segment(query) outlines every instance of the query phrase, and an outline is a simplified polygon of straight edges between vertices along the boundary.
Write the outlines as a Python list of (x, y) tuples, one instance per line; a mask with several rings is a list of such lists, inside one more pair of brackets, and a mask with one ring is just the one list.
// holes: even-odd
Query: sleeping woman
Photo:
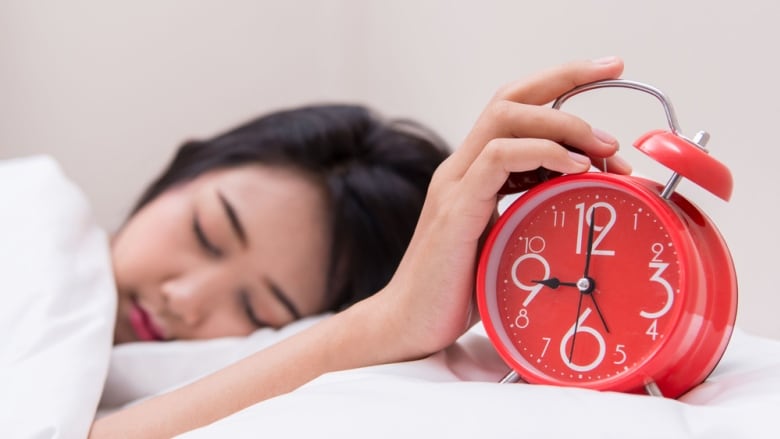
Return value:
[(261, 327), (280, 327), (305, 316), (342, 309), (378, 291), (389, 281), (413, 233), (432, 173), (448, 154), (445, 145), (418, 126), (404, 121), (384, 122), (367, 109), (359, 106), (336, 105), (307, 107), (266, 115), (209, 140), (188, 142), (180, 148), (170, 165), (142, 196), (131, 215), (112, 241), (112, 259), (119, 297), (115, 342), (196, 339), (246, 335)]
[[(475, 321), (472, 300), (475, 262), (481, 237), (496, 212), (498, 191), (512, 172), (531, 171), (541, 166), (564, 173), (586, 172), (593, 158), (607, 158), (611, 172), (628, 173), (631, 169), (616, 156), (617, 141), (577, 117), (543, 106), (577, 85), (620, 76), (623, 66), (619, 58), (569, 63), (501, 88), (495, 95), (461, 145), (450, 155), (440, 140), (416, 124), (383, 121), (364, 108), (355, 106), (314, 106), (275, 113), (250, 122), (207, 141), (192, 141), (181, 147), (168, 168), (142, 196), (132, 214), (110, 242), (119, 301), (114, 343), (198, 339), (249, 334), (261, 327), (280, 327), (302, 317), (330, 311), (338, 312), (299, 333), (193, 383), (105, 416), (94, 423), (89, 437), (168, 437), (210, 423), (255, 403), (292, 390), (326, 372), (419, 358), (449, 346)], [(568, 151), (563, 143), (584, 151), (587, 156)]]

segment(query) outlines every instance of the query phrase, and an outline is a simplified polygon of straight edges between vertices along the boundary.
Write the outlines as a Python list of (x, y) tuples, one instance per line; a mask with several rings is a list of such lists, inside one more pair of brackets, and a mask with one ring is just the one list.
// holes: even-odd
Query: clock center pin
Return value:
[(589, 277), (584, 277), (579, 279), (576, 283), (576, 285), (579, 291), (584, 294), (588, 294), (594, 291), (596, 285), (595, 280)]

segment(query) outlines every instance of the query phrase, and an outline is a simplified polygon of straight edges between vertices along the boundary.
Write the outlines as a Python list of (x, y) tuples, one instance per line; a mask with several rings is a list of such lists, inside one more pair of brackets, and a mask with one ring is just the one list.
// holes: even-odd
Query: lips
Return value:
[(160, 329), (154, 324), (149, 315), (135, 300), (133, 300), (129, 315), (130, 323), (138, 339), (142, 341), (163, 341), (165, 338)]

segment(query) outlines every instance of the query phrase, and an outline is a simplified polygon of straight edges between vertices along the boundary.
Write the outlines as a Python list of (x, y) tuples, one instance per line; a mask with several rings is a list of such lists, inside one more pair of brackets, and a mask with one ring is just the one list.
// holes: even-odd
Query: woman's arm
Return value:
[(610, 157), (610, 171), (629, 172), (628, 166), (613, 156), (618, 146), (615, 141), (572, 115), (543, 106), (575, 86), (593, 81), (619, 77), (623, 67), (621, 59), (609, 59), (570, 63), (504, 87), (491, 100), (465, 141), (437, 170), (431, 183), (416, 231), (395, 275), (383, 291), (296, 335), (187, 386), (104, 417), (94, 423), (90, 437), (169, 437), (215, 421), (258, 402), (290, 391), (327, 372), (423, 357), (444, 348), (455, 341), (468, 327), (473, 314), (474, 275), (479, 242), (496, 208), (497, 194), (510, 172), (532, 170), (540, 166), (564, 173), (585, 172), (590, 166), (589, 158), (569, 153), (561, 144), (571, 145), (594, 157)]
[(395, 361), (404, 356), (402, 352), (391, 349), (393, 334), (399, 331), (392, 326), (400, 323), (384, 312), (377, 312), (383, 307), (372, 304), (372, 297), (277, 344), (256, 353), (200, 380), (172, 392), (155, 397), (97, 420), (92, 427), (89, 438), (118, 437), (168, 438), (186, 431), (208, 424), (260, 401), (288, 392), (327, 372)]

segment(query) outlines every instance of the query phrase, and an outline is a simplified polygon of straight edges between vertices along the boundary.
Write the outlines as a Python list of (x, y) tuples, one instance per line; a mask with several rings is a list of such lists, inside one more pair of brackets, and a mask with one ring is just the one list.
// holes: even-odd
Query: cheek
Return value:
[(312, 314), (325, 311), (325, 308), (329, 306), (326, 294), (328, 287), (328, 271), (330, 267), (330, 248), (329, 241), (323, 237), (324, 233), (314, 235), (297, 246), (298, 251), (293, 253), (291, 260), (297, 262), (289, 264), (294, 268), (290, 274), (300, 282), (299, 291), (304, 292), (298, 300), (301, 305), (301, 310), (306, 314)]
[(179, 249), (184, 246), (184, 234), (186, 230), (181, 213), (162, 208), (165, 204), (155, 204), (140, 212), (130, 219), (114, 238), (111, 247), (114, 269), (119, 288), (136, 288), (165, 276), (164, 271), (172, 269)]
[(119, 232), (112, 244), (112, 254), (113, 266), (117, 284), (121, 295), (125, 290), (136, 288), (145, 283), (144, 280), (149, 276), (146, 272), (149, 267), (155, 266), (155, 252), (151, 249), (153, 241), (144, 238), (145, 234), (138, 233), (134, 225), (129, 223), (124, 229)]

